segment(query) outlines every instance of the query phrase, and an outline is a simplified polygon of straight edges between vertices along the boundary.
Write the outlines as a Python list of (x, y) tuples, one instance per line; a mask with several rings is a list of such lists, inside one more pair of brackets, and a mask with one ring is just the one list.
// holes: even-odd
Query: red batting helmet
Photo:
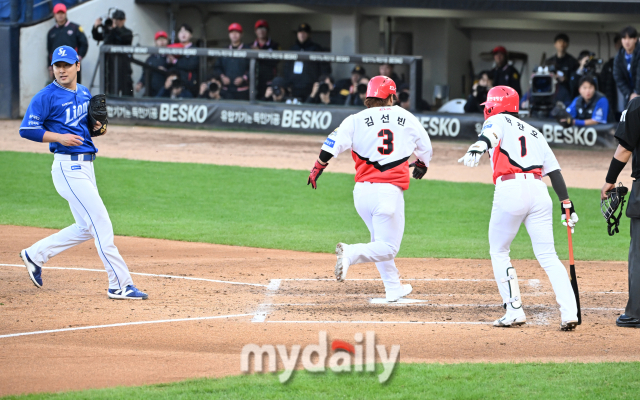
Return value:
[(506, 86), (496, 86), (489, 90), (487, 97), (487, 101), (481, 104), (485, 106), (484, 111), (485, 120), (494, 115), (496, 115), (502, 112), (519, 112), (519, 95), (513, 88)]
[(366, 97), (372, 97), (384, 99), (393, 94), (396, 94), (396, 85), (394, 81), (388, 77), (384, 76), (375, 76), (369, 81), (366, 94)]

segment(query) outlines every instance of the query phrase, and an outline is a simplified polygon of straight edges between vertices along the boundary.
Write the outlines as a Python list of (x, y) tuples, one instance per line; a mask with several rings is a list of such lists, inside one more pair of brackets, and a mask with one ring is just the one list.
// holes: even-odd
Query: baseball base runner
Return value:
[[(410, 176), (410, 167), (414, 167), (413, 177), (420, 180), (425, 174), (432, 156), (431, 142), (422, 125), (414, 115), (398, 106), (392, 106), (396, 91), (395, 83), (389, 77), (377, 76), (369, 80), (365, 103), (367, 109), (346, 118), (335, 131), (331, 133), (322, 146), (320, 156), (310, 174), (308, 183), (317, 188), (317, 180), (332, 158), (349, 149), (355, 162), (356, 173), (354, 195), (355, 208), (371, 232), (371, 243), (350, 244), (338, 243), (336, 247), (337, 262), (335, 268), (335, 276), (339, 282), (343, 282), (351, 265), (368, 262), (375, 262), (384, 284), (387, 301), (394, 302), (412, 292), (410, 284), (401, 285), (394, 259), (400, 248), (405, 224), (403, 192), (409, 188)], [(408, 160), (413, 153), (418, 160), (409, 166)]]
[[(458, 161), (469, 167), (477, 166), (482, 155), (489, 150), (495, 186), (494, 198), (489, 227), (490, 252), (494, 273), (506, 312), (504, 316), (494, 322), (493, 326), (504, 327), (523, 325), (526, 320), (517, 274), (510, 261), (510, 246), (523, 222), (531, 239), (536, 258), (549, 277), (560, 308), (562, 330), (573, 330), (578, 323), (576, 301), (566, 269), (559, 259), (555, 250), (552, 225), (552, 201), (542, 177), (548, 175), (560, 202), (561, 219), (564, 225), (568, 223), (572, 230), (579, 218), (570, 202), (566, 186), (560, 170), (560, 166), (543, 135), (529, 124), (518, 119), (519, 97), (516, 91), (507, 86), (496, 86), (489, 91), (484, 111), (485, 121), (479, 138)], [(570, 218), (567, 223), (563, 201), (570, 206)]]

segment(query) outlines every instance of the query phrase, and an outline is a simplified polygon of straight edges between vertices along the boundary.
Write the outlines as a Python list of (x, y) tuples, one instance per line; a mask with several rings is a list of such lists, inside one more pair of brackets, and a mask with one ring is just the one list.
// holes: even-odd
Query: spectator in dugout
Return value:
[(359, 82), (362, 78), (366, 76), (366, 72), (364, 68), (359, 65), (355, 65), (351, 72), (350, 78), (346, 79), (342, 79), (337, 82), (336, 87), (337, 95), (341, 97), (342, 103), (344, 103), (349, 95), (357, 92), (357, 87)]
[[(197, 89), (199, 64), (199, 56), (179, 56), (169, 55), (167, 58), (167, 64), (172, 68), (179, 72), (181, 80), (185, 84), (186, 88), (194, 94)], [(192, 37), (193, 39), (193, 29), (188, 23), (183, 23), (180, 27), (177, 34), (179, 43), (170, 46), (174, 47), (188, 48), (193, 47)]]
[(165, 81), (164, 85), (156, 97), (160, 98), (183, 99), (188, 99), (193, 98), (192, 93), (186, 88), (184, 83), (180, 77), (181, 74), (180, 71), (174, 69), (170, 71)]
[(222, 84), (219, 76), (213, 75), (205, 82), (201, 83), (198, 98), (206, 99), (211, 100), (219, 100), (223, 99), (221, 91), (222, 87)]
[(491, 76), (494, 86), (508, 86), (514, 89), (522, 97), (522, 92), (520, 82), (520, 75), (513, 65), (508, 61), (506, 48), (502, 46), (497, 46), (491, 52), (494, 58), (495, 66), (491, 71)]
[[(138, 92), (144, 88), (148, 78), (149, 87), (146, 88), (145, 95), (149, 97), (155, 97), (160, 91), (165, 84), (166, 76), (165, 74), (152, 69), (143, 68), (143, 72), (141, 77), (135, 87), (135, 91)], [(144, 63), (156, 69), (163, 71), (167, 71), (167, 57), (159, 54), (151, 54)], [(168, 36), (166, 32), (162, 31), (157, 31), (154, 37), (155, 47), (166, 47), (168, 44)]]
[[(603, 66), (600, 74), (599, 83), (599, 89), (608, 99), (610, 107), (615, 115), (615, 121), (619, 120), (619, 116), (622, 111), (624, 111), (625, 104), (619, 104), (623, 101), (618, 99), (622, 96), (616, 85), (613, 74), (615, 56), (606, 61)], [(613, 43), (616, 55), (622, 47), (620, 34), (616, 33), (613, 39)]]
[[(237, 58), (219, 57), (216, 61), (214, 67), (214, 73), (220, 76), (221, 81), (223, 85), (222, 91), (223, 97), (238, 100), (249, 100), (249, 59)], [(242, 42), (243, 29), (241, 25), (237, 23), (231, 23), (228, 28), (230, 42), (229, 49), (236, 50), (247, 48)]]
[[(397, 102), (393, 105), (397, 105), (406, 110), (410, 110), (411, 106), (410, 95), (410, 85), (406, 83), (401, 83), (397, 85)], [(417, 111), (430, 111), (431, 108), (428, 102), (423, 99), (419, 99), (417, 106)]]
[[(321, 75), (331, 75), (331, 67), (329, 63), (323, 62), (299, 61), (289, 61), (284, 68), (285, 79), (291, 88), (293, 98), (306, 99), (311, 92), (314, 84), (318, 80)], [(308, 23), (301, 23), (297, 30), (297, 42), (291, 47), (290, 51), (319, 52), (323, 51), (322, 47), (310, 40), (311, 28)]]
[(479, 75), (477, 80), (472, 87), (472, 93), (468, 97), (464, 109), (465, 113), (484, 113), (484, 107), (482, 103), (486, 102), (488, 92), (493, 86), (493, 84), (490, 71), (482, 71)]
[[(58, 47), (66, 45), (76, 50), (80, 62), (84, 57), (88, 50), (88, 41), (82, 27), (74, 23), (70, 22), (67, 18), (67, 8), (65, 4), (59, 3), (53, 7), (53, 15), (56, 23), (49, 31), (47, 35), (47, 43), (49, 74), (49, 79), (53, 80), (53, 70), (51, 64), (53, 51)], [(78, 83), (80, 83), (81, 71), (77, 72)]]
[(600, 86), (599, 81), (593, 61), (595, 61), (595, 54), (589, 50), (584, 50), (579, 53), (578, 58), (579, 67), (572, 74), (570, 79), (571, 97), (571, 102), (577, 96), (579, 95), (579, 87), (581, 80), (581, 78), (587, 75), (591, 75), (594, 77), (596, 84), (596, 90), (598, 90)]
[(637, 31), (634, 27), (628, 26), (620, 31), (622, 47), (614, 59), (614, 64), (613, 73), (616, 84), (623, 97), (625, 107), (630, 100), (638, 96), (640, 92), (640, 75), (638, 72), (640, 56), (640, 46), (637, 46), (638, 40), (638, 35)]
[(399, 78), (399, 77), (394, 71), (394, 67), (393, 65), (388, 63), (384, 63), (379, 66), (379, 75), (386, 76), (392, 79), (396, 84), (397, 85), (399, 85), (404, 82)]
[(554, 47), (557, 54), (547, 59), (545, 63), (546, 66), (552, 66), (555, 71), (555, 77), (559, 87), (557, 89), (557, 100), (561, 101), (566, 104), (572, 100), (575, 96), (570, 84), (571, 75), (579, 68), (579, 62), (570, 54), (566, 52), (569, 46), (569, 37), (564, 33), (558, 33), (554, 39)]
[[(257, 91), (259, 99), (263, 99), (263, 95), (273, 79), (277, 74), (278, 60), (258, 60), (257, 67)], [(262, 19), (255, 22), (254, 29), (256, 38), (251, 47), (252, 49), (273, 51), (274, 50), (280, 50), (280, 45), (269, 36), (269, 26), (267, 20)]]
[(343, 104), (340, 100), (336, 99), (334, 80), (331, 76), (327, 75), (320, 76), (319, 82), (314, 83), (312, 91), (310, 95), (304, 103), (311, 104), (319, 104), (328, 105)]
[(596, 81), (594, 75), (585, 75), (580, 79), (579, 90), (580, 95), (575, 98), (571, 104), (566, 110), (572, 117), (568, 122), (572, 125), (580, 127), (607, 123), (609, 114), (609, 104), (607, 98), (601, 93), (597, 91)]

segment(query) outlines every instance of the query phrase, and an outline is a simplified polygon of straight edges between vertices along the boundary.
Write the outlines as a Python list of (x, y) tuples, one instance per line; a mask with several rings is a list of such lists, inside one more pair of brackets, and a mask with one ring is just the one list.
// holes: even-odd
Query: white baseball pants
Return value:
[(552, 201), (549, 195), (547, 187), (544, 182), (533, 178), (533, 174), (516, 174), (516, 179), (508, 180), (503, 182), (498, 179), (495, 189), (493, 205), (489, 229), (490, 252), (496, 281), (504, 303), (508, 303), (509, 295), (509, 283), (500, 281), (507, 276), (507, 269), (512, 267), (509, 256), (510, 246), (523, 222), (531, 239), (535, 256), (549, 278), (556, 296), (556, 300), (560, 307), (562, 320), (577, 320), (577, 307), (574, 295), (566, 269), (559, 259), (555, 250), (552, 223)]
[(374, 261), (384, 283), (386, 295), (393, 297), (402, 294), (402, 287), (399, 277), (399, 273), (395, 265), (394, 259), (399, 250), (403, 235), (405, 222), (404, 213), (404, 203), (403, 190), (394, 184), (381, 183), (357, 182), (354, 189), (354, 203), (357, 211), (367, 226), (371, 234), (371, 243), (347, 245), (343, 255), (348, 258), (351, 265)]
[(128, 268), (115, 245), (112, 225), (107, 210), (97, 190), (93, 161), (68, 161), (68, 156), (56, 154), (52, 168), (52, 175), (55, 188), (62, 197), (68, 201), (76, 223), (36, 243), (26, 250), (32, 261), (41, 266), (52, 257), (69, 248), (93, 238), (95, 242), (96, 248), (108, 274), (109, 284), (109, 289), (119, 289), (133, 284)]

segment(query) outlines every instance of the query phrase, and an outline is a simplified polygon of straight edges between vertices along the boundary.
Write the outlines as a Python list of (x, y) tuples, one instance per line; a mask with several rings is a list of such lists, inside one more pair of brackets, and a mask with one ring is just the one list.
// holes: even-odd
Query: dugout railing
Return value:
[[(418, 56), (355, 54), (347, 55), (319, 52), (303, 52), (256, 50), (245, 49), (237, 50), (217, 48), (178, 48), (131, 46), (102, 45), (100, 49), (100, 65), (105, 67), (107, 59), (113, 57), (113, 62), (112, 75), (108, 78), (117, 81), (122, 78), (117, 75), (122, 72), (118, 64), (124, 62), (128, 62), (138, 65), (151, 71), (164, 72), (145, 64), (139, 57), (155, 54), (179, 56), (199, 56), (199, 77), (198, 82), (204, 82), (208, 72), (208, 66), (207, 59), (220, 57), (249, 59), (249, 83), (250, 87), (249, 100), (251, 104), (257, 103), (257, 64), (261, 61), (277, 61), (288, 62), (303, 61), (338, 64), (375, 64), (408, 65), (409, 70), (408, 75), (410, 109), (416, 111), (422, 95), (422, 57)], [(105, 74), (106, 68), (100, 67), (100, 93), (106, 93), (107, 81)], [(112, 56), (116, 55), (128, 55), (127, 59)]]

